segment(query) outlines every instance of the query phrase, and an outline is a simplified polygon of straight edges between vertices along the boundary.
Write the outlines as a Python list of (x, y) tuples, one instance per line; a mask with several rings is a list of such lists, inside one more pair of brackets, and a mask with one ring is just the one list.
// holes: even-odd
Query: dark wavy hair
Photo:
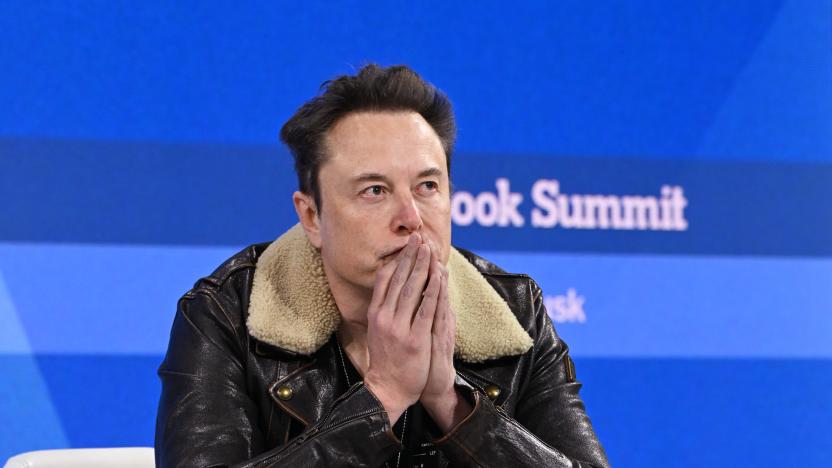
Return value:
[(355, 75), (343, 75), (322, 84), (322, 93), (302, 105), (281, 129), (280, 138), (289, 148), (295, 161), (295, 168), (298, 178), (300, 191), (314, 197), (319, 216), (322, 209), (318, 176), (320, 168), (327, 160), (324, 141), (327, 131), (340, 119), (352, 112), (369, 111), (412, 111), (421, 115), (437, 134), (445, 151), (448, 174), (450, 174), (450, 162), (456, 135), (456, 126), (451, 104), (447, 96), (407, 66), (381, 67), (375, 64), (369, 64), (360, 69)]

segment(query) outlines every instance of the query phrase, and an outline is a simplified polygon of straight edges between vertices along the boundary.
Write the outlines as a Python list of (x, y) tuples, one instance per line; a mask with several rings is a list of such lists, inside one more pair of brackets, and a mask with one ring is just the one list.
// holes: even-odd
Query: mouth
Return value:
[(389, 250), (381, 256), (381, 260), (386, 261), (392, 260), (393, 258), (407, 246), (407, 244), (404, 245), (390, 250)]

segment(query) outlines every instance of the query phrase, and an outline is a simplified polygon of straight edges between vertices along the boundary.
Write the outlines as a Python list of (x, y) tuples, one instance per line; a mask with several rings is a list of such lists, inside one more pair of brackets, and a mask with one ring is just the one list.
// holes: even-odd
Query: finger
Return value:
[(439, 255), (440, 253), (438, 248), (434, 242), (429, 240), (426, 244), (430, 247), (431, 253), (431, 261), (429, 274), (432, 275), (436, 274), (441, 278), (443, 270), (440, 257)]
[(444, 290), (440, 294), (444, 294), (444, 303), (446, 308), (445, 312), (445, 316), (451, 338), (455, 340), (456, 326), (456, 322), (457, 320), (450, 303), (449, 296), (449, 277), (446, 272), (446, 282)]
[(428, 335), (433, 325), (434, 320), (437, 308), (441, 285), (441, 275), (437, 266), (437, 262), (432, 262), (430, 276), (427, 287), (425, 291), (412, 323), (411, 332), (418, 335)]
[(393, 259), (378, 270), (375, 280), (372, 297), (370, 302), (369, 311), (379, 311), (385, 300), (391, 278), (398, 264), (398, 259)]
[(396, 310), (396, 320), (401, 322), (403, 326), (410, 326), (415, 312), (420, 302), (422, 296), (421, 294), (424, 288), (428, 278), (428, 273), (430, 266), (430, 248), (423, 244), (418, 247), (416, 259), (413, 269), (408, 279), (402, 289), (400, 295)]
[[(427, 243), (431, 250), (431, 264), (432, 266), (434, 262), (436, 262), (440, 260), (439, 255), (439, 250), (437, 246), (433, 241), (429, 240)], [(440, 265), (441, 267), (441, 262)]]
[(407, 246), (397, 255), (397, 265), (390, 279), (383, 306), (385, 310), (392, 311), (396, 310), (398, 299), (401, 291), (410, 274), (420, 242), (418, 235), (414, 233), (410, 236)]
[(433, 326), (433, 333), (438, 336), (444, 336), (448, 329), (448, 315), (450, 314), (450, 310), (447, 291), (447, 277), (445, 274), (441, 274), (440, 288), (439, 291), (436, 315)]
[(439, 300), (442, 305), (446, 330), (446, 332), (452, 353), (454, 348), (456, 333), (456, 317), (451, 307), (449, 297), (449, 278), (447, 269), (444, 276), (445, 280), (444, 287), (440, 289), (440, 296)]
[(441, 319), (434, 319), (438, 326), (438, 331), (433, 340), (440, 343), (441, 354), (452, 360), (455, 348), (456, 330), (456, 318), (450, 306), (448, 291), (448, 276), (445, 274), (443, 283), (440, 288), (439, 301), (437, 307), (437, 318), (441, 313)]

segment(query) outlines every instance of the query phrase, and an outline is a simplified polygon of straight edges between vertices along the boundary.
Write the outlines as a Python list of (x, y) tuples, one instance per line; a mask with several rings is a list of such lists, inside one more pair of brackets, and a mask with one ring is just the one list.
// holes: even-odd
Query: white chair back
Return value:
[(27, 452), (14, 456), (7, 461), (4, 468), (155, 468), (154, 449), (149, 447), (131, 447), (127, 448), (73, 449), (46, 450)]

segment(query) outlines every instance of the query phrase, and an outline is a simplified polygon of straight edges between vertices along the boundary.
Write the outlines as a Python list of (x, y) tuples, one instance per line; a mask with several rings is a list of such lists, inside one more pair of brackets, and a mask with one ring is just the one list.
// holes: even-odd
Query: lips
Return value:
[(386, 259), (392, 256), (394, 256), (404, 249), (408, 245), (406, 244), (400, 247), (396, 248), (395, 248), (382, 255), (381, 259)]

